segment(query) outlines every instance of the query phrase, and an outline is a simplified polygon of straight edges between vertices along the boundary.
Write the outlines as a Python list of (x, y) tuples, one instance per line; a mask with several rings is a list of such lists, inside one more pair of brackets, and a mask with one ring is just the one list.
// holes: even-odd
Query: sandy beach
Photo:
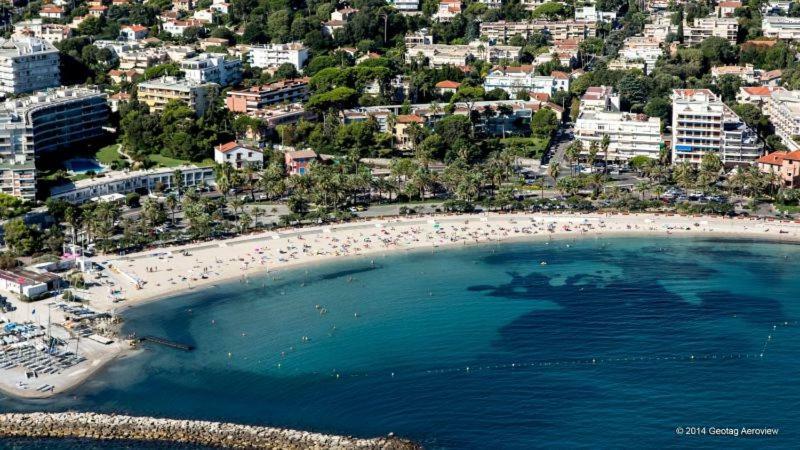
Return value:
[[(800, 223), (758, 220), (758, 219), (645, 214), (473, 214), (381, 219), (334, 225), (256, 233), (236, 238), (154, 250), (122, 256), (97, 256), (94, 261), (105, 269), (86, 278), (94, 285), (79, 293), (94, 310), (118, 313), (133, 306), (221, 283), (308, 264), (313, 264), (336, 258), (375, 255), (423, 248), (460, 246), (511, 240), (591, 237), (624, 235), (683, 236), (705, 236), (800, 242)], [(94, 348), (89, 360), (68, 373), (57, 374), (47, 382), (55, 388), (47, 393), (23, 391), (11, 380), (0, 380), (0, 389), (13, 395), (44, 397), (67, 391), (86, 379), (109, 362), (131, 351), (126, 343), (119, 342), (110, 346)]]

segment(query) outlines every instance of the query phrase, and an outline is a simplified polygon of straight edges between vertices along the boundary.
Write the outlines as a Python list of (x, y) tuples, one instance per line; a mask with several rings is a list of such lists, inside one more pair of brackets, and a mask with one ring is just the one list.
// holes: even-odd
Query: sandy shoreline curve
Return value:
[[(378, 255), (415, 249), (444, 248), (496, 242), (558, 238), (638, 236), (675, 237), (699, 236), (794, 242), (800, 242), (800, 223), (787, 221), (660, 214), (598, 214), (491, 213), (485, 214), (442, 215), (383, 218), (339, 224), (259, 232), (234, 238), (145, 251), (122, 256), (99, 256), (92, 260), (105, 268), (95, 285), (80, 294), (94, 310), (119, 313), (132, 307), (235, 280), (345, 257)], [(86, 365), (60, 377), (53, 383), (57, 388), (47, 393), (18, 389), (0, 379), (0, 390), (17, 397), (30, 398), (47, 398), (73, 389), (115, 359), (128, 356), (132, 351), (127, 344), (119, 341)], [(121, 292), (116, 297), (110, 294), (112, 290)]]

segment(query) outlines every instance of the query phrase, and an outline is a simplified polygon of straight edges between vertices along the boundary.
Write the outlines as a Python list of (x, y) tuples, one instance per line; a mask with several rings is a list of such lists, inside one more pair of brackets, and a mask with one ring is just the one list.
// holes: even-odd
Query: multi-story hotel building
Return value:
[(30, 92), (60, 86), (59, 57), (59, 52), (52, 44), (38, 38), (23, 36), (13, 36), (9, 39), (0, 39), (0, 93), (15, 94)]
[(35, 155), (64, 148), (99, 137), (103, 132), (102, 128), (107, 121), (109, 110), (105, 94), (95, 90), (79, 88), (64, 88), (56, 90), (37, 93), (23, 98), (6, 101), (0, 109), (0, 192), (30, 200), (35, 199)]
[(249, 114), (270, 105), (282, 103), (294, 103), (304, 101), (309, 96), (308, 78), (303, 78), (292, 80), (284, 80), (260, 86), (255, 86), (245, 90), (228, 91), (226, 99), (226, 107), (232, 112)]
[(720, 37), (728, 40), (732, 45), (736, 45), (739, 27), (738, 22), (738, 18), (732, 17), (722, 17), (708, 16), (710, 17), (695, 18), (693, 24), (684, 24), (684, 43), (688, 45), (698, 45), (704, 40), (710, 37)]
[(548, 21), (536, 20), (524, 22), (508, 22), (504, 21), (492, 22), (485, 22), (480, 24), (480, 35), (486, 37), (492, 42), (506, 43), (512, 37), (518, 34), (526, 39), (536, 32), (544, 34), (554, 41), (573, 39), (580, 41), (596, 35), (597, 22), (593, 21), (572, 20), (556, 21)]
[[(607, 161), (626, 161), (637, 156), (645, 156), (654, 159), (658, 158), (663, 144), (660, 119), (653, 117), (649, 117), (645, 115), (619, 111), (619, 96), (614, 95), (610, 87), (601, 86), (599, 87), (590, 87), (581, 99), (581, 108), (575, 126), (575, 139), (581, 142), (583, 147), (582, 155), (587, 155), (593, 143), (600, 146), (604, 136), (608, 136), (609, 143)], [(598, 153), (597, 158), (604, 159), (607, 155)]]
[(789, 17), (779, 16), (765, 16), (762, 20), (762, 31), (764, 36), (779, 39), (788, 39), (793, 40), (800, 39), (800, 18), (796, 17)]
[(185, 59), (180, 64), (182, 70), (185, 74), (187, 80), (199, 83), (214, 83), (224, 86), (236, 84), (242, 80), (242, 61), (238, 59), (230, 59), (220, 55), (212, 55), (207, 53), (203, 53), (194, 57)]
[(687, 162), (698, 165), (706, 153), (716, 153), (725, 165), (750, 164), (762, 154), (763, 148), (756, 135), (733, 111), (708, 89), (680, 89), (673, 91), (672, 99), (673, 103), (672, 128), (673, 143), (672, 148), (672, 161), (676, 164)]
[(308, 50), (302, 43), (294, 42), (295, 43), (279, 44), (255, 45), (250, 48), (248, 57), (250, 65), (254, 67), (265, 68), (276, 68), (283, 64), (288, 63), (294, 65), (297, 70), (301, 70), (303, 66), (308, 58)]
[(513, 97), (522, 92), (552, 95), (559, 91), (565, 91), (569, 89), (569, 77), (566, 73), (556, 71), (548, 75), (537, 75), (532, 65), (513, 66), (496, 66), (488, 73), (484, 82), (484, 90), (488, 92), (495, 89), (501, 89)]
[(200, 116), (204, 113), (210, 100), (210, 96), (217, 91), (218, 85), (211, 83), (198, 83), (183, 79), (178, 79), (171, 77), (164, 77), (143, 82), (138, 84), (138, 101), (147, 104), (151, 112), (162, 112), (168, 102), (176, 100), (184, 102)]
[(773, 91), (764, 106), (764, 114), (768, 116), (775, 129), (775, 133), (790, 150), (800, 150), (800, 144), (795, 140), (800, 134), (800, 91), (789, 91), (782, 89), (778, 89)]
[(471, 58), (492, 63), (509, 62), (518, 60), (521, 48), (516, 46), (496, 45), (479, 41), (474, 41), (467, 45), (423, 44), (408, 44), (406, 51), (406, 62), (427, 59), (429, 67), (437, 68), (448, 65), (461, 66), (466, 65)]

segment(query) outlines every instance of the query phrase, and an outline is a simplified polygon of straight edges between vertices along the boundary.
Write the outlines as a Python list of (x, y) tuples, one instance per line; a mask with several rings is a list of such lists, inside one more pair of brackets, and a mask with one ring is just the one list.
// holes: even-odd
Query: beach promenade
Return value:
[[(358, 222), (256, 233), (227, 240), (211, 241), (191, 245), (153, 250), (122, 256), (98, 256), (93, 261), (105, 269), (87, 278), (93, 285), (82, 294), (92, 309), (117, 313), (145, 302), (167, 299), (172, 296), (229, 281), (245, 281), (260, 274), (273, 273), (302, 265), (311, 265), (337, 258), (376, 257), (393, 252), (472, 245), (511, 240), (531, 240), (597, 238), (630, 235), (675, 236), (699, 236), (800, 242), (800, 223), (769, 221), (755, 219), (643, 214), (538, 214), (496, 214), (446, 215), (400, 218), (387, 218)], [(47, 380), (54, 388), (47, 392), (22, 391), (12, 382), (0, 380), (0, 389), (14, 395), (44, 397), (64, 392), (79, 384), (109, 362), (130, 352), (127, 345), (114, 345), (100, 350), (85, 363), (86, 370), (82, 371), (80, 366), (69, 374)]]

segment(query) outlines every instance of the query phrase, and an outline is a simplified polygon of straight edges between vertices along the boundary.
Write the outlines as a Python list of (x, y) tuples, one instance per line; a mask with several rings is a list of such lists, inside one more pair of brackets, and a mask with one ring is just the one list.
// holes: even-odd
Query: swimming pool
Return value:
[(80, 174), (92, 171), (96, 173), (100, 173), (105, 171), (107, 169), (96, 160), (88, 158), (74, 158), (64, 162), (66, 169), (73, 173)]

